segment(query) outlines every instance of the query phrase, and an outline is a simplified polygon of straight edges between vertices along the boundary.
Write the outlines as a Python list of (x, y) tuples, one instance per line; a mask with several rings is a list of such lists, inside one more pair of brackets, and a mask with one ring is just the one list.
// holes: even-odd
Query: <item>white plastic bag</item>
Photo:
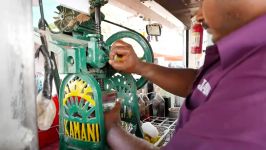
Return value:
[(53, 100), (47, 99), (42, 95), (42, 92), (40, 92), (37, 97), (37, 118), (38, 128), (41, 130), (48, 130), (51, 126), (53, 122), (56, 115), (56, 108), (55, 104)]

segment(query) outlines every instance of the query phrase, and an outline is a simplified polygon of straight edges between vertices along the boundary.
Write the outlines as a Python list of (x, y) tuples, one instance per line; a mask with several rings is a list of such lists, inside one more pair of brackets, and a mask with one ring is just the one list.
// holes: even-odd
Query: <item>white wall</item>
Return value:
[(0, 16), (1, 20), (0, 27), (0, 69), (1, 73), (0, 78), (0, 116), (1, 120), (0, 127), (0, 150), (20, 150), (25, 149), (34, 150), (38, 149), (37, 138), (36, 117), (35, 96), (34, 63), (34, 57), (32, 33), (32, 25), (31, 2), (30, 0), (10, 0), (6, 1), (1, 1), (0, 9), (1, 11)]

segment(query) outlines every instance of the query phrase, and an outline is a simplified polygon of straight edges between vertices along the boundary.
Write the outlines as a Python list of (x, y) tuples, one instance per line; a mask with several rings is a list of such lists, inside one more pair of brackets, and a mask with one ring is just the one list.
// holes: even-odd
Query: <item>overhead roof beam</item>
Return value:
[(141, 14), (146, 18), (148, 18), (165, 26), (172, 29), (173, 28), (177, 28), (177, 26), (173, 23), (168, 20), (153, 10), (152, 10), (146, 6), (141, 3), (140, 0), (126, 0), (128, 1), (122, 0), (110, 0), (109, 3), (122, 9), (124, 9), (132, 13), (137, 13)]

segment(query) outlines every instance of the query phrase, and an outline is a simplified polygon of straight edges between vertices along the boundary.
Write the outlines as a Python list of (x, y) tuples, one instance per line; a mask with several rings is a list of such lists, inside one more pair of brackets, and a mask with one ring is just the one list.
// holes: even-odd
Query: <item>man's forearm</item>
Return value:
[(153, 150), (158, 150), (160, 149), (156, 147), (142, 139), (136, 137), (128, 133), (119, 126), (114, 126), (116, 127), (113, 127), (108, 131), (107, 138), (108, 143), (111, 148), (111, 149), (116, 150)]
[(151, 81), (167, 91), (179, 96), (186, 97), (189, 93), (191, 89), (193, 83), (195, 79), (197, 74), (197, 70), (193, 69), (185, 69), (179, 68), (181, 69), (173, 68), (168, 68), (156, 65), (143, 62), (138, 68), (136, 73), (143, 76), (147, 79)]

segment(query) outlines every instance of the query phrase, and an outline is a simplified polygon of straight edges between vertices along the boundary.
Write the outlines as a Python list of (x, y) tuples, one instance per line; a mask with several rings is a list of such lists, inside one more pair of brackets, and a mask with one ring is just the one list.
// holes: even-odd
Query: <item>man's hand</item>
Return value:
[(107, 131), (107, 132), (112, 128), (118, 126), (120, 126), (121, 122), (120, 115), (120, 111), (121, 105), (119, 101), (116, 101), (115, 107), (110, 111), (104, 113), (105, 123), (105, 127)]
[(107, 141), (111, 149), (116, 150), (122, 150), (120, 149), (127, 150), (133, 150), (137, 149), (146, 150), (158, 150), (158, 148), (153, 146), (153, 145), (144, 140), (132, 135), (123, 129), (121, 126), (120, 111), (121, 105), (119, 101), (117, 101), (114, 108), (110, 111), (109, 112), (105, 112), (104, 116), (105, 120), (105, 126), (107, 133)]
[(109, 55), (110, 58), (109, 63), (114, 69), (127, 73), (138, 73), (138, 69), (141, 65), (142, 62), (140, 60), (137, 56), (133, 49), (131, 45), (120, 40), (112, 44), (111, 51)]

